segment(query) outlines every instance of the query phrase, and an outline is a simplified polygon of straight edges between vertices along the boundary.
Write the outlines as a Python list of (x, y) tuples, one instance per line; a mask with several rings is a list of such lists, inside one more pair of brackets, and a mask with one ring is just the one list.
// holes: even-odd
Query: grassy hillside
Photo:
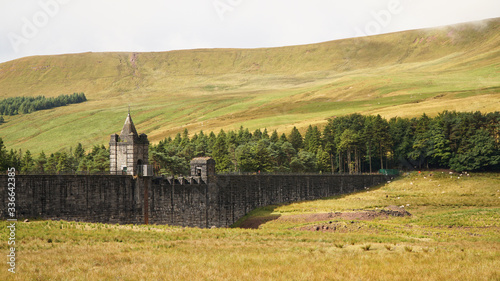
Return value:
[[(498, 280), (500, 263), (500, 178), (498, 174), (453, 175), (437, 173), (432, 175), (413, 173), (397, 180), (359, 193), (337, 197), (258, 209), (247, 217), (246, 221), (261, 218), (259, 229), (224, 228), (216, 229), (204, 229), (151, 225), (115, 225), (52, 221), (36, 221), (18, 224), (16, 242), (17, 272), (14, 276), (5, 269), (0, 272), (1, 280), (97, 280), (101, 279), (144, 280), (160, 279), (171, 280)], [(391, 205), (404, 206), (411, 216), (386, 216), (364, 217), (358, 215), (364, 212), (377, 213)], [(7, 241), (7, 231), (1, 231), (0, 240)], [(0, 247), (5, 254), (8, 243), (1, 243)], [(0, 227), (5, 228), (8, 222), (0, 221)], [(324, 217), (341, 213), (344, 217)]]
[(445, 109), (465, 111), (480, 110), (484, 112), (498, 110), (500, 106), (500, 18), (487, 21), (430, 29), (403, 32), (370, 37), (341, 40), (317, 44), (276, 48), (250, 49), (212, 49), (177, 51), (154, 53), (89, 53), (53, 56), (28, 57), (0, 64), (0, 97), (44, 95), (48, 97), (83, 91), (89, 100), (85, 103), (6, 118), (7, 123), (0, 126), (0, 134), (8, 148), (52, 152), (81, 141), (86, 146), (108, 143), (109, 135), (120, 130), (130, 104), (137, 128), (155, 142), (188, 128), (191, 132), (238, 128), (242, 125), (251, 129), (266, 127), (287, 133), (293, 125), (302, 128), (309, 124), (323, 124), (328, 117), (356, 112), (367, 114), (380, 114), (385, 117), (400, 116), (417, 116), (425, 112), (432, 115)]

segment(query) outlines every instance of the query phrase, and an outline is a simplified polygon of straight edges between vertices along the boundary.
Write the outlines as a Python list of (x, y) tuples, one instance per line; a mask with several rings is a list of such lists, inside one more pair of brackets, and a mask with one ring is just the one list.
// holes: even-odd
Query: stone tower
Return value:
[(111, 135), (110, 146), (110, 174), (124, 174), (133, 175), (142, 174), (142, 167), (148, 164), (148, 152), (149, 142), (146, 134), (138, 135), (129, 112), (119, 136), (116, 134)]
[(215, 176), (215, 164), (216, 164), (214, 159), (210, 157), (199, 157), (191, 160), (190, 164), (191, 166), (191, 176), (196, 177), (200, 177), (206, 184), (208, 181), (209, 177), (211, 177)]

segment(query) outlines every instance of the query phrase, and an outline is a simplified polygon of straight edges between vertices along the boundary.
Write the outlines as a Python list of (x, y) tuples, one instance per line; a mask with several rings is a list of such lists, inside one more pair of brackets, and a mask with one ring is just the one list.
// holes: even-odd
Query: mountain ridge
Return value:
[[(147, 133), (154, 142), (188, 128), (192, 132), (236, 128), (242, 125), (250, 128), (265, 127), (285, 132), (295, 125), (300, 128), (310, 124), (323, 124), (328, 117), (356, 112), (367, 114), (380, 114), (386, 117), (399, 116), (415, 116), (425, 113), (433, 114), (444, 109), (493, 111), (500, 101), (498, 96), (500, 56), (500, 18), (473, 23), (467, 23), (443, 27), (399, 32), (367, 37), (337, 40), (314, 44), (254, 49), (203, 49), (140, 53), (136, 52), (86, 53), (22, 58), (0, 64), (0, 93), (2, 97), (43, 95), (48, 97), (83, 91), (88, 99), (87, 103), (51, 110), (46, 110), (27, 115), (6, 117), (7, 123), (0, 125), (0, 130), (8, 147), (41, 151), (39, 143), (44, 143), (46, 151), (57, 151), (66, 141), (70, 147), (81, 141), (85, 146), (106, 143), (109, 135), (121, 128), (129, 103), (139, 131)], [(408, 112), (407, 107), (413, 108), (415, 112)], [(49, 136), (58, 136), (59, 142)]]

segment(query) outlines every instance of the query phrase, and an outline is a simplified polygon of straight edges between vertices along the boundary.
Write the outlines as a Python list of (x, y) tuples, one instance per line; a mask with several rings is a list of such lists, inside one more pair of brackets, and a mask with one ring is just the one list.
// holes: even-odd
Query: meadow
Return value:
[(87, 151), (94, 145), (108, 144), (110, 135), (120, 131), (130, 105), (135, 124), (139, 132), (148, 134), (150, 141), (156, 143), (187, 128), (190, 133), (237, 129), (241, 126), (254, 130), (258, 128), (287, 133), (295, 126), (304, 132), (309, 124), (322, 126), (331, 117), (357, 112), (363, 114), (380, 114), (384, 117), (416, 117), (425, 113), (431, 116), (446, 110), (492, 112), (500, 107), (499, 80), (500, 50), (499, 19), (483, 22), (349, 39), (307, 45), (256, 49), (210, 49), (147, 53), (90, 53), (28, 57), (0, 64), (0, 98), (43, 95), (49, 97), (84, 91), (88, 102), (25, 114), (5, 117), (6, 124), (0, 125), (0, 135), (9, 149), (29, 150), (36, 155), (44, 150), (46, 154), (67, 149), (81, 141)]
[[(496, 280), (500, 279), (500, 174), (450, 174), (446, 172), (412, 172), (387, 183), (354, 194), (256, 209), (231, 228), (200, 229), (160, 225), (115, 225), (95, 223), (35, 220), (25, 223), (19, 221), (17, 233), (17, 274), (8, 273), (5, 263), (0, 272), (0, 280)], [(348, 216), (361, 212), (379, 212), (389, 206), (402, 206), (412, 216), (380, 216), (356, 219)], [(257, 229), (238, 228), (251, 219), (262, 221)], [(344, 213), (348, 217), (334, 217), (317, 220), (320, 214), (334, 214)], [(7, 231), (1, 231), (0, 240), (7, 241)], [(7, 253), (7, 243), (0, 243), (1, 252)], [(0, 227), (5, 229), (7, 222), (1, 221)]]

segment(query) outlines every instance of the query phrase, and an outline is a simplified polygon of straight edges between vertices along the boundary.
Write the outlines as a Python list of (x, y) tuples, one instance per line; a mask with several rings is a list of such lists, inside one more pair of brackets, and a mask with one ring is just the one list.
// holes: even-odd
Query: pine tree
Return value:
[(210, 132), (210, 133), (207, 140), (208, 152), (206, 153), (211, 154), (215, 143), (217, 139), (217, 137), (214, 132)]
[(92, 166), (94, 171), (104, 172), (105, 171), (109, 171), (110, 166), (109, 157), (109, 151), (103, 147), (101, 147), (98, 151), (96, 155), (94, 155), (93, 160), (93, 164)]
[(35, 164), (33, 159), (29, 150), (27, 150), (24, 155), (21, 162), (21, 171), (24, 172), (29, 172), (33, 171)]
[(261, 138), (264, 139), (268, 139), (270, 138), (266, 127), (262, 133), (262, 134)]
[(21, 165), (22, 153), (20, 149), (18, 152), (15, 152), (12, 148), (7, 156), (7, 162), (9, 167), (14, 167), (17, 171), (21, 170)]
[(288, 141), (287, 137), (286, 137), (285, 133), (281, 133), (283, 134), (280, 136), (280, 141), (284, 142), (283, 143)]
[(81, 143), (78, 143), (75, 149), (74, 154), (75, 159), (79, 162), (85, 155), (85, 151)]
[(412, 149), (413, 141), (413, 135), (411, 129), (411, 124), (409, 119), (397, 117), (398, 118), (391, 118), (389, 121), (389, 130), (392, 140), (393, 145), (392, 150), (394, 152), (394, 156), (399, 162), (401, 166), (406, 168), (413, 169), (412, 163), (408, 160), (408, 156)]
[(176, 146), (180, 146), (180, 145), (182, 141), (182, 137), (180, 133), (177, 133), (173, 141), (173, 144)]
[(184, 148), (190, 143), (189, 134), (188, 130), (189, 129), (185, 128), (182, 135), (182, 140), (180, 144), (181, 147)]
[(248, 142), (237, 147), (236, 152), (237, 157), (238, 161), (238, 167), (239, 171), (246, 172), (254, 172), (258, 170), (257, 165), (255, 159), (254, 160), (253, 147)]
[(449, 163), (452, 153), (450, 146), (450, 140), (446, 134), (444, 125), (442, 121), (442, 116), (436, 116), (431, 122), (427, 133), (429, 141), (429, 149), (426, 155), (430, 160), (429, 162), (438, 166), (439, 167), (449, 167)]
[(304, 138), (304, 148), (308, 151), (314, 153), (316, 153), (319, 147), (321, 147), (321, 134), (317, 126), (311, 127), (313, 126), (309, 125)]
[(292, 144), (289, 142), (285, 141), (281, 146), (281, 150), (286, 156), (286, 161), (283, 163), (289, 163), (293, 160), (291, 159), (296, 156), (297, 152), (294, 148)]
[[(347, 154), (347, 161), (349, 173), (359, 172), (358, 157), (357, 150), (360, 145), (360, 135), (353, 130), (347, 128), (343, 133), (340, 138), (339, 150)], [(354, 152), (354, 162), (352, 156)]]
[(365, 140), (365, 142), (367, 153), (369, 165), (369, 172), (372, 173), (372, 159), (373, 153), (375, 149), (374, 144), (374, 137), (375, 133), (374, 129), (375, 117), (373, 116), (367, 116), (365, 120), (363, 132), (363, 137)]
[(1, 137), (0, 138), (0, 167), (1, 171), (7, 171), (10, 165), (9, 165), (7, 157), (8, 153)]
[(298, 151), (299, 149), (303, 148), (303, 140), (302, 136), (296, 127), (294, 126), (288, 138), (290, 143), (291, 143), (294, 148), (294, 149)]
[(277, 132), (278, 131), (274, 130), (270, 137), (270, 141), (274, 143), (278, 142), (279, 141), (279, 137)]
[(226, 136), (225, 131), (221, 130), (218, 135), (212, 150), (212, 156), (216, 163), (216, 171), (220, 172), (225, 171), (229, 171), (231, 162), (229, 158), (228, 151), (228, 147), (226, 141)]
[(268, 149), (269, 141), (265, 139), (261, 139), (263, 140), (258, 141), (256, 145), (253, 148), (253, 153), (257, 171), (260, 172), (267, 172), (271, 171), (272, 165), (272, 161), (269, 150)]
[(242, 125), (238, 131), (237, 136), (237, 144), (239, 145), (244, 144), (250, 141), (252, 137), (252, 136), (248, 129), (244, 129)]
[(206, 156), (208, 152), (208, 146), (207, 139), (203, 131), (201, 131), (198, 137), (193, 142), (195, 146), (194, 153), (194, 157), (199, 157)]
[(298, 153), (296, 157), (292, 158), (292, 160), (290, 164), (290, 167), (293, 172), (312, 172), (317, 171), (317, 161), (315, 155), (315, 154), (309, 152), (304, 150), (303, 150)]
[(71, 164), (68, 158), (68, 156), (66, 152), (62, 152), (59, 156), (57, 160), (56, 170), (58, 173), (61, 172), (70, 172), (71, 170)]
[(37, 159), (35, 161), (35, 171), (40, 173), (44, 173), (45, 171), (44, 167), (47, 162), (47, 159), (45, 153), (42, 151), (39, 155)]
[(255, 141), (260, 141), (258, 140), (262, 139), (263, 134), (262, 133), (260, 130), (261, 129), (256, 129), (253, 134), (252, 140)]
[(47, 160), (47, 161), (44, 167), (45, 172), (50, 173), (55, 173), (57, 170), (58, 159), (59, 153), (55, 153), (57, 154), (51, 154)]
[(428, 129), (430, 120), (425, 113), (420, 118), (416, 119), (411, 119), (414, 127), (414, 139), (411, 152), (408, 155), (409, 158), (414, 160), (418, 162), (418, 168), (420, 169), (422, 165), (426, 162), (426, 157), (429, 145), (428, 143), (429, 141)]
[(464, 149), (455, 155), (450, 161), (450, 168), (451, 168), (457, 171), (469, 171), (485, 169), (484, 168), (498, 166), (500, 163), (500, 150), (497, 149), (497, 145), (494, 139), (485, 128), (479, 128), (473, 136), (465, 140)]
[(331, 163), (330, 154), (324, 150), (320, 147), (319, 147), (316, 155), (317, 163), (317, 167), (319, 171), (320, 172), (324, 173), (332, 171), (331, 170), (331, 166), (330, 161)]
[(387, 120), (383, 118), (378, 114), (374, 120), (373, 129), (374, 130), (373, 139), (374, 142), (378, 148), (380, 159), (380, 165), (381, 169), (384, 169), (383, 158), (387, 153), (392, 146), (392, 140), (389, 134), (389, 126)]

